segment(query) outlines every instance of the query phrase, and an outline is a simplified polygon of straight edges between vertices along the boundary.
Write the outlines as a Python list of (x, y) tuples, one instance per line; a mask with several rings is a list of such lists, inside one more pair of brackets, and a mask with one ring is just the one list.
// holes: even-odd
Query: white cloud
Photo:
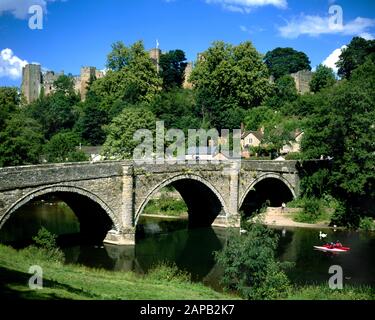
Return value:
[(24, 19), (28, 17), (29, 16), (28, 12), (29, 8), (33, 5), (39, 5), (43, 8), (44, 12), (47, 12), (47, 2), (53, 2), (58, 0), (0, 0), (0, 16), (4, 13), (10, 13), (19, 19)]
[(372, 19), (359, 17), (346, 23), (344, 23), (342, 27), (333, 27), (330, 23), (330, 19), (328, 16), (326, 17), (306, 15), (302, 14), (300, 17), (292, 19), (291, 21), (287, 21), (286, 25), (278, 28), (281, 36), (287, 38), (297, 38), (301, 35), (317, 36), (321, 34), (332, 34), (353, 35), (351, 36), (367, 33), (369, 29), (375, 26), (375, 19)]
[(334, 50), (322, 63), (324, 65), (334, 70), (335, 73), (339, 72), (338, 71), (336, 64), (339, 60), (339, 58), (342, 52), (342, 50), (346, 48), (347, 46), (346, 47), (345, 45), (340, 48)]
[(287, 0), (204, 0), (209, 4), (219, 4), (226, 10), (234, 12), (245, 13), (249, 13), (254, 8), (264, 6), (274, 6), (278, 8), (283, 9), (287, 8)]
[(358, 35), (366, 40), (373, 40), (375, 39), (374, 35), (371, 34), (367, 32), (365, 32)]
[(27, 63), (27, 61), (25, 60), (20, 59), (19, 57), (15, 56), (12, 50), (8, 48), (1, 50), (0, 53), (0, 77), (8, 77), (14, 80), (20, 78), (22, 75), (22, 69)]
[(264, 28), (252, 26), (253, 27), (247, 27), (243, 25), (241, 25), (240, 28), (241, 31), (247, 33), (252, 34), (262, 32), (266, 30)]

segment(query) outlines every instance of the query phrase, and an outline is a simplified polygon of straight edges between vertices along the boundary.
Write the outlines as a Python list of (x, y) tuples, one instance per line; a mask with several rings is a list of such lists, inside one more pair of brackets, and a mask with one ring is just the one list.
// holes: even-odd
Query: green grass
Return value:
[(151, 199), (147, 205), (144, 210), (144, 214), (154, 214), (168, 216), (174, 216), (174, 217), (183, 215), (187, 213), (188, 209), (185, 203), (182, 199), (178, 199), (172, 198), (164, 195), (159, 199)]
[(317, 223), (330, 223), (332, 214), (329, 206), (328, 208), (325, 201), (321, 199), (311, 198), (301, 198), (291, 201), (293, 202), (288, 203), (288, 207), (293, 208), (300, 208), (300, 211), (292, 215), (293, 221), (297, 222), (314, 224)]
[[(0, 245), (0, 298), (45, 299), (120, 300), (138, 300), (142, 299), (153, 300), (210, 300), (233, 299), (238, 297), (217, 292), (201, 284), (192, 283), (183, 277), (178, 276), (166, 279), (155, 276), (155, 272), (149, 276), (141, 276), (131, 272), (116, 272), (94, 269), (73, 265), (64, 265), (58, 262), (51, 262), (36, 250), (22, 250), (18, 251), (12, 248)], [(43, 269), (43, 290), (30, 290), (27, 285), (29, 277), (28, 270), (31, 265), (40, 265)]]
[(346, 286), (341, 290), (333, 290), (328, 287), (328, 285), (309, 285), (307, 286), (294, 288), (288, 298), (288, 300), (375, 300), (375, 289), (368, 286)]

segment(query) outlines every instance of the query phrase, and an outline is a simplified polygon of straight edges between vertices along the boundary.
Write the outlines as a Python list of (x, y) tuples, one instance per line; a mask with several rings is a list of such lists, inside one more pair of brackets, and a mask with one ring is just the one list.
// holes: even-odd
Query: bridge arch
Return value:
[(247, 188), (241, 198), (239, 202), (239, 207), (242, 212), (246, 204), (246, 201), (250, 196), (253, 191), (257, 192), (256, 187), (257, 185), (262, 187), (262, 185), (266, 186), (268, 182), (271, 190), (267, 190), (267, 195), (274, 198), (276, 196), (272, 192), (272, 188), (278, 188), (278, 192), (282, 193), (277, 195), (284, 199), (279, 201), (280, 203), (273, 206), (281, 206), (282, 202), (287, 202), (296, 199), (297, 195), (293, 186), (286, 178), (279, 174), (275, 173), (264, 173), (259, 177), (252, 182)]
[[(163, 188), (172, 184), (181, 195), (188, 207), (189, 213), (189, 220), (191, 219), (191, 215), (198, 209), (193, 205), (199, 201), (202, 208), (202, 210), (212, 210), (211, 214), (212, 222), (219, 214), (223, 215), (227, 215), (229, 211), (223, 197), (218, 191), (210, 182), (198, 175), (194, 174), (179, 174), (164, 180), (149, 191), (145, 197), (135, 215), (134, 224), (137, 225), (139, 219), (146, 206), (152, 197), (154, 195)], [(209, 209), (209, 206), (205, 206), (204, 200), (208, 202), (213, 207)], [(200, 195), (199, 191), (203, 191)], [(184, 187), (184, 182), (187, 184)], [(190, 191), (194, 194), (189, 194)]]
[[(33, 200), (46, 195), (58, 195), (62, 200), (68, 204), (79, 219), (77, 212), (77, 204), (82, 206), (82, 203), (78, 203), (83, 200), (91, 204), (91, 208), (93, 207), (99, 208), (105, 213), (106, 219), (111, 221), (112, 228), (118, 231), (121, 231), (121, 225), (113, 212), (110, 208), (100, 197), (85, 189), (76, 186), (64, 185), (49, 185), (51, 186), (46, 186), (33, 190), (19, 199), (10, 207), (6, 211), (0, 222), (0, 230), (4, 225), (5, 223), (15, 211)], [(74, 198), (74, 201), (70, 201), (70, 198)], [(89, 220), (89, 217), (85, 218)]]

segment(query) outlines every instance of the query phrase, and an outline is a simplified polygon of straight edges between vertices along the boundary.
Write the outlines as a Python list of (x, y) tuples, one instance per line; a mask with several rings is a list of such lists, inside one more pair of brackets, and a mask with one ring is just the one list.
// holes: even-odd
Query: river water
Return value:
[[(145, 273), (154, 266), (162, 262), (174, 263), (181, 269), (190, 273), (194, 281), (201, 281), (207, 285), (219, 290), (222, 271), (220, 267), (215, 264), (213, 253), (223, 247), (227, 238), (228, 229), (218, 228), (206, 228), (191, 230), (187, 230), (187, 220), (164, 219), (147, 217), (143, 217), (139, 220), (135, 247), (125, 248), (98, 243), (89, 245), (78, 245), (79, 222), (73, 212), (64, 204), (56, 202), (35, 202), (23, 207), (11, 217), (0, 231), (0, 243), (11, 243), (16, 246), (25, 246), (42, 225), (54, 233), (60, 235), (59, 242), (66, 255), (66, 263), (80, 264), (92, 267), (120, 271), (134, 271), (140, 273)], [(328, 272), (329, 266), (338, 265), (343, 268), (345, 284), (358, 284), (375, 286), (375, 233), (368, 233), (345, 231), (321, 230), (301, 228), (274, 228), (281, 238), (277, 252), (279, 260), (294, 262), (295, 266), (287, 273), (292, 282), (297, 284), (312, 283), (326, 283), (331, 275)], [(319, 238), (319, 230), (328, 234), (326, 241), (339, 241), (352, 249), (349, 253), (333, 255), (314, 250), (312, 246), (324, 243)]]

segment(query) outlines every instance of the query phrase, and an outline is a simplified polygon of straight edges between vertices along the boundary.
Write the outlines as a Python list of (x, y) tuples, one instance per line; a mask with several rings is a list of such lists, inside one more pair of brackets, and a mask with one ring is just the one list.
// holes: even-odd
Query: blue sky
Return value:
[[(214, 40), (222, 40), (235, 44), (248, 40), (252, 41), (259, 52), (264, 53), (277, 47), (291, 47), (303, 51), (309, 56), (313, 67), (324, 62), (332, 67), (343, 46), (349, 43), (353, 36), (360, 35), (371, 40), (375, 35), (375, 1), (369, 0), (313, 0), (309, 1), (295, 0), (0, 0), (0, 85), (20, 85), (22, 64), (34, 62), (39, 63), (46, 69), (68, 73), (79, 74), (80, 66), (91, 65), (103, 70), (112, 43), (122, 39), (127, 45), (139, 40), (143, 40), (147, 49), (153, 48), (158, 38), (162, 50), (183, 49), (186, 53), (189, 60), (195, 60), (197, 53), (206, 50)], [(36, 4), (43, 8), (43, 30), (31, 30), (28, 25), (31, 16), (28, 12), (29, 7)], [(329, 8), (333, 5), (341, 6), (343, 13), (343, 25), (339, 28), (333, 28), (329, 23)]]

